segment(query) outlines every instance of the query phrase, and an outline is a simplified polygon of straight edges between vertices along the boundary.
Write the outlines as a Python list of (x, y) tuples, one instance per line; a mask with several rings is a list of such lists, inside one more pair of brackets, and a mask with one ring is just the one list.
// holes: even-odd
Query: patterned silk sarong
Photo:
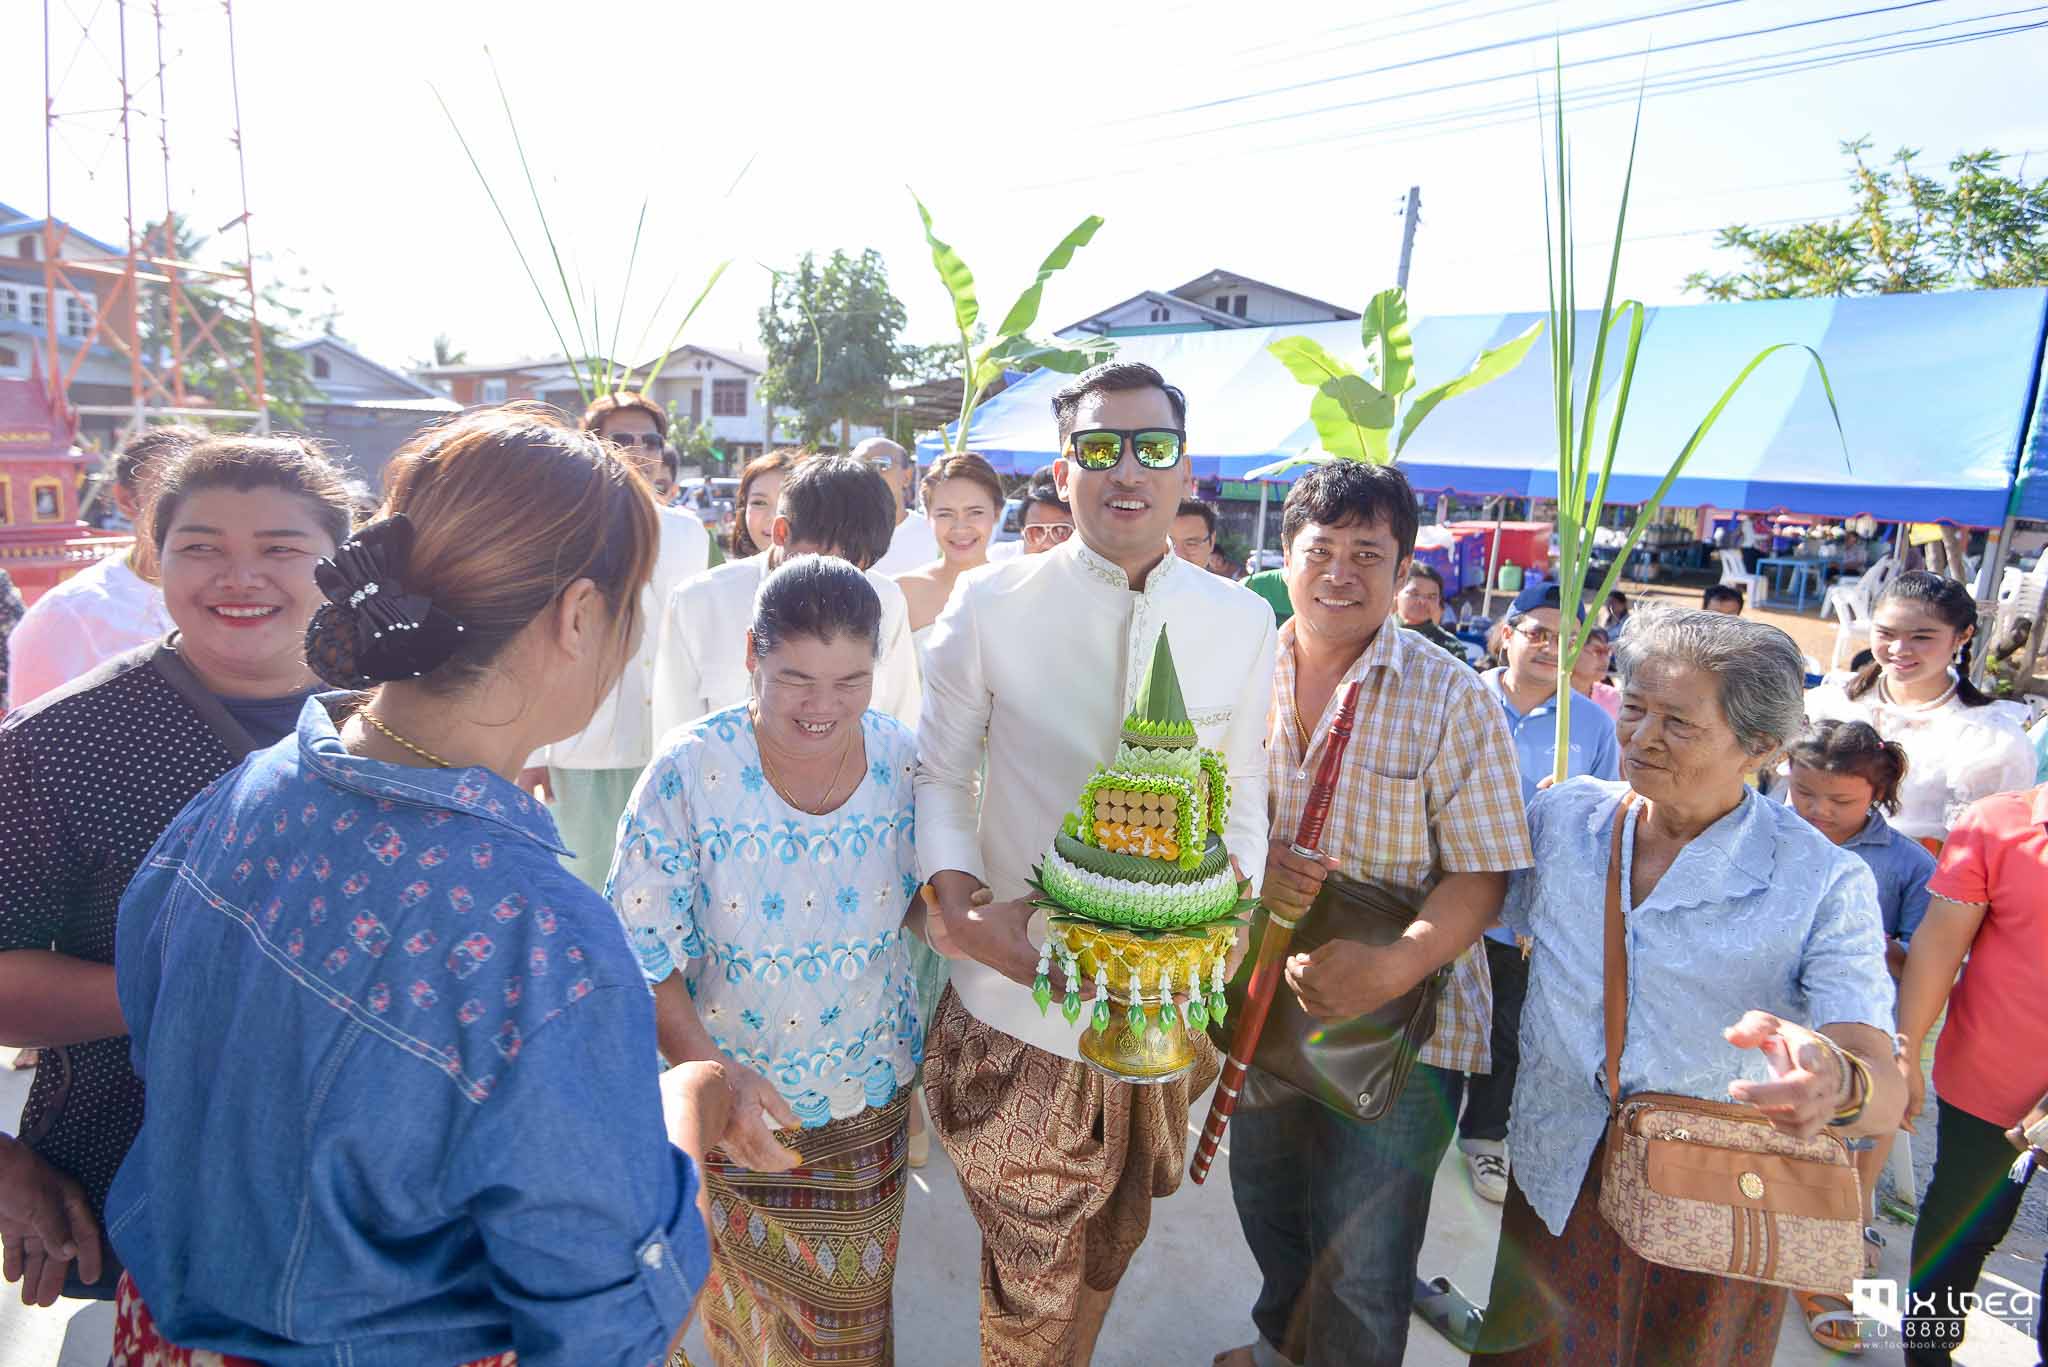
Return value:
[(701, 1165), (713, 1229), (712, 1270), (699, 1302), (711, 1357), (718, 1367), (807, 1367), (811, 1364), (892, 1364), (892, 1287), (905, 1202), (908, 1088), (889, 1103), (815, 1129), (778, 1130), (777, 1140), (802, 1155), (801, 1165), (784, 1173), (762, 1173), (736, 1166), (715, 1148)]
[(1114, 1291), (1148, 1230), (1153, 1201), (1177, 1190), (1185, 1173), (1190, 1103), (1216, 1080), (1217, 1052), (1201, 1038), (1192, 1075), (1159, 1085), (1115, 1082), (1084, 1064), (1040, 1050), (973, 1016), (949, 987), (935, 1012), (926, 1052), (927, 1095), (934, 1132), (951, 1159), (982, 1234), (981, 1355), (982, 1367), (1077, 1367), (1088, 1362)]

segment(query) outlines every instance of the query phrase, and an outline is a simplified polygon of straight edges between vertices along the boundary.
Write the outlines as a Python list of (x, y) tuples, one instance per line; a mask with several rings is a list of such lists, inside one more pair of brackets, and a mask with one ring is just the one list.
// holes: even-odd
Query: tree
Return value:
[(812, 252), (806, 252), (795, 272), (774, 272), (770, 303), (760, 311), (761, 338), (770, 362), (759, 388), (764, 402), (794, 411), (800, 441), (807, 445), (818, 445), (837, 424), (843, 447), (850, 424), (884, 422), (889, 385), (899, 366), (898, 338), (905, 324), (905, 308), (890, 290), (882, 254), (870, 247), (855, 257), (836, 249), (821, 269)]
[[(183, 380), (187, 392), (206, 398), (208, 406), (231, 409), (255, 408), (251, 390), (254, 373), (250, 312), (245, 293), (212, 277), (185, 274), (180, 282), (183, 301), (178, 330), (188, 354)], [(276, 282), (259, 288), (265, 381), (272, 422), (292, 426), (302, 421), (302, 404), (319, 398), (303, 356), (283, 345), (288, 325), (299, 320), (307, 311)], [(145, 297), (138, 328), (145, 362), (161, 367), (173, 353), (167, 295), (160, 291)], [(201, 261), (208, 239), (194, 231), (183, 218), (172, 217), (167, 242), (160, 223), (148, 225), (147, 234), (175, 260)], [(193, 345), (195, 337), (210, 334), (215, 346)]]
[(467, 360), (467, 350), (456, 347), (449, 335), (444, 333), (435, 336), (432, 345), (432, 364), (438, 367), (464, 364)]
[(707, 476), (714, 472), (714, 467), (724, 467), (727, 457), (719, 442), (715, 427), (709, 422), (694, 422), (672, 401), (667, 405), (669, 424), (669, 441), (678, 454), (679, 466), (686, 468), (694, 466)]
[(1916, 169), (1919, 150), (1902, 147), (1881, 167), (1864, 159), (1871, 140), (1863, 138), (1840, 145), (1853, 164), (1848, 180), (1858, 202), (1850, 215), (1778, 228), (1724, 227), (1715, 245), (1744, 252), (1749, 259), (1742, 269), (1721, 275), (1699, 270), (1686, 277), (1685, 288), (1718, 301), (1919, 292), (1950, 288), (1996, 288), (2048, 284), (2048, 178), (2032, 183), (2002, 171), (2008, 156), (1988, 148), (1952, 158), (1947, 184)]

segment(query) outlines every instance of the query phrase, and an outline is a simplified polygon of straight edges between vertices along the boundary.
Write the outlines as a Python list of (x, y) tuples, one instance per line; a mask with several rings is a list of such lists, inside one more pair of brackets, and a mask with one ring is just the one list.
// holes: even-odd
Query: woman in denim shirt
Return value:
[(1617, 1079), (1622, 1097), (1647, 1090), (1752, 1105), (1781, 1132), (1849, 1137), (1891, 1132), (1901, 1112), (1905, 1082), (1893, 1060), (1891, 993), (1871, 872), (1783, 805), (1747, 789), (1742, 774), (1773, 758), (1802, 722), (1803, 664), (1797, 646), (1776, 627), (1698, 611), (1641, 609), (1620, 649), (1624, 687), (1618, 730), (1625, 785), (1579, 777), (1538, 794), (1529, 811), (1536, 865), (1512, 876), (1501, 920), (1533, 943), (1510, 1136), (1514, 1160), (1479, 1362), (1498, 1367), (1577, 1367), (1593, 1364), (1717, 1367), (1772, 1358), (1787, 1296), (1778, 1287), (1652, 1265), (1622, 1242), (1598, 1209), (1608, 1108), (1603, 1007), (1605, 900), (1613, 832), (1622, 823), (1620, 886), (1627, 950), (1627, 1022)]
[(294, 736), (254, 756), (198, 796), (159, 841), (121, 905), (116, 960), (119, 997), (149, 1098), (146, 1119), (107, 1201), (107, 1231), (125, 1263), (114, 1362), (191, 1362), (202, 1350), (274, 1364), (447, 1367), (471, 1361), (656, 1366), (670, 1355), (708, 1264), (693, 1164), (670, 1141), (662, 1105), (694, 1084), (703, 1109), (670, 1122), (683, 1143), (716, 1142), (729, 1100), (721, 1079), (682, 1069), (656, 1085), (654, 1013), (636, 962), (610, 908), (563, 869), (553, 821), (513, 780), (534, 748), (583, 728), (631, 652), (657, 535), (651, 494), (611, 449), (534, 407), (476, 411), (422, 436), (392, 464), (386, 518), (357, 533), (316, 576), (329, 601), (306, 633), (309, 659), (328, 682), (369, 691), (308, 702)]

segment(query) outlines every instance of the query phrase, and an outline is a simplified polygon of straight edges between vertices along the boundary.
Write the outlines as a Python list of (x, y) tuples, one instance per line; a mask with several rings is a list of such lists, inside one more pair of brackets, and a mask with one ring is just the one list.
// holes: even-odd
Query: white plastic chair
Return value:
[(1872, 606), (1876, 598), (1895, 575), (1897, 562), (1895, 557), (1888, 555), (1881, 558), (1855, 582), (1831, 586), (1824, 600), (1821, 615), (1824, 620), (1833, 610), (1839, 624), (1831, 660), (1831, 669), (1837, 671), (1845, 669), (1849, 660), (1870, 640)]
[(1875, 596), (1889, 580), (1894, 558), (1888, 555), (1880, 558), (1854, 581), (1839, 581), (1830, 587), (1824, 596), (1819, 619), (1825, 620), (1832, 615), (1844, 622), (1868, 621)]
[(1761, 606), (1768, 593), (1765, 577), (1747, 569), (1741, 551), (1737, 549), (1725, 549), (1718, 552), (1722, 568), (1721, 585), (1742, 589), (1749, 606)]

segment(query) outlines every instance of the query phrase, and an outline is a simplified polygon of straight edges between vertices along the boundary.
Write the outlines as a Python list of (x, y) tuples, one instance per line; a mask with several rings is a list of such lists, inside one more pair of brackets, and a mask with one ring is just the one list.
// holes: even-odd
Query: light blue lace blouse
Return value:
[[(1684, 847), (1643, 905), (1630, 905), (1629, 878), (1640, 804), (1632, 811), (1623, 848), (1622, 905), (1627, 927), (1629, 991), (1620, 1092), (1658, 1091), (1726, 1102), (1728, 1083), (1739, 1077), (1765, 1081), (1770, 1074), (1761, 1053), (1728, 1045), (1720, 1033), (1748, 1010), (1759, 1009), (1808, 1026), (1858, 1022), (1891, 1033), (1894, 989), (1886, 969), (1875, 881), (1862, 859), (1834, 845), (1789, 808), (1747, 790), (1741, 804)], [(1627, 784), (1580, 777), (1537, 794), (1529, 812), (1536, 864), (1512, 875), (1501, 919), (1511, 930), (1534, 939), (1510, 1129), (1513, 1177), (1552, 1233), (1561, 1235), (1607, 1121), (1602, 1000), (1605, 888), (1612, 823)]]
[(656, 983), (681, 968), (705, 1029), (724, 1053), (766, 1077), (812, 1129), (885, 1103), (913, 1079), (922, 1055), (922, 1032), (902, 921), (919, 885), (913, 842), (914, 736), (892, 717), (870, 709), (862, 717), (868, 769), (862, 783), (839, 809), (820, 817), (789, 806), (766, 779), (752, 723), (744, 705), (713, 714), (677, 733), (640, 778), (624, 818), (608, 888), (647, 978)]

